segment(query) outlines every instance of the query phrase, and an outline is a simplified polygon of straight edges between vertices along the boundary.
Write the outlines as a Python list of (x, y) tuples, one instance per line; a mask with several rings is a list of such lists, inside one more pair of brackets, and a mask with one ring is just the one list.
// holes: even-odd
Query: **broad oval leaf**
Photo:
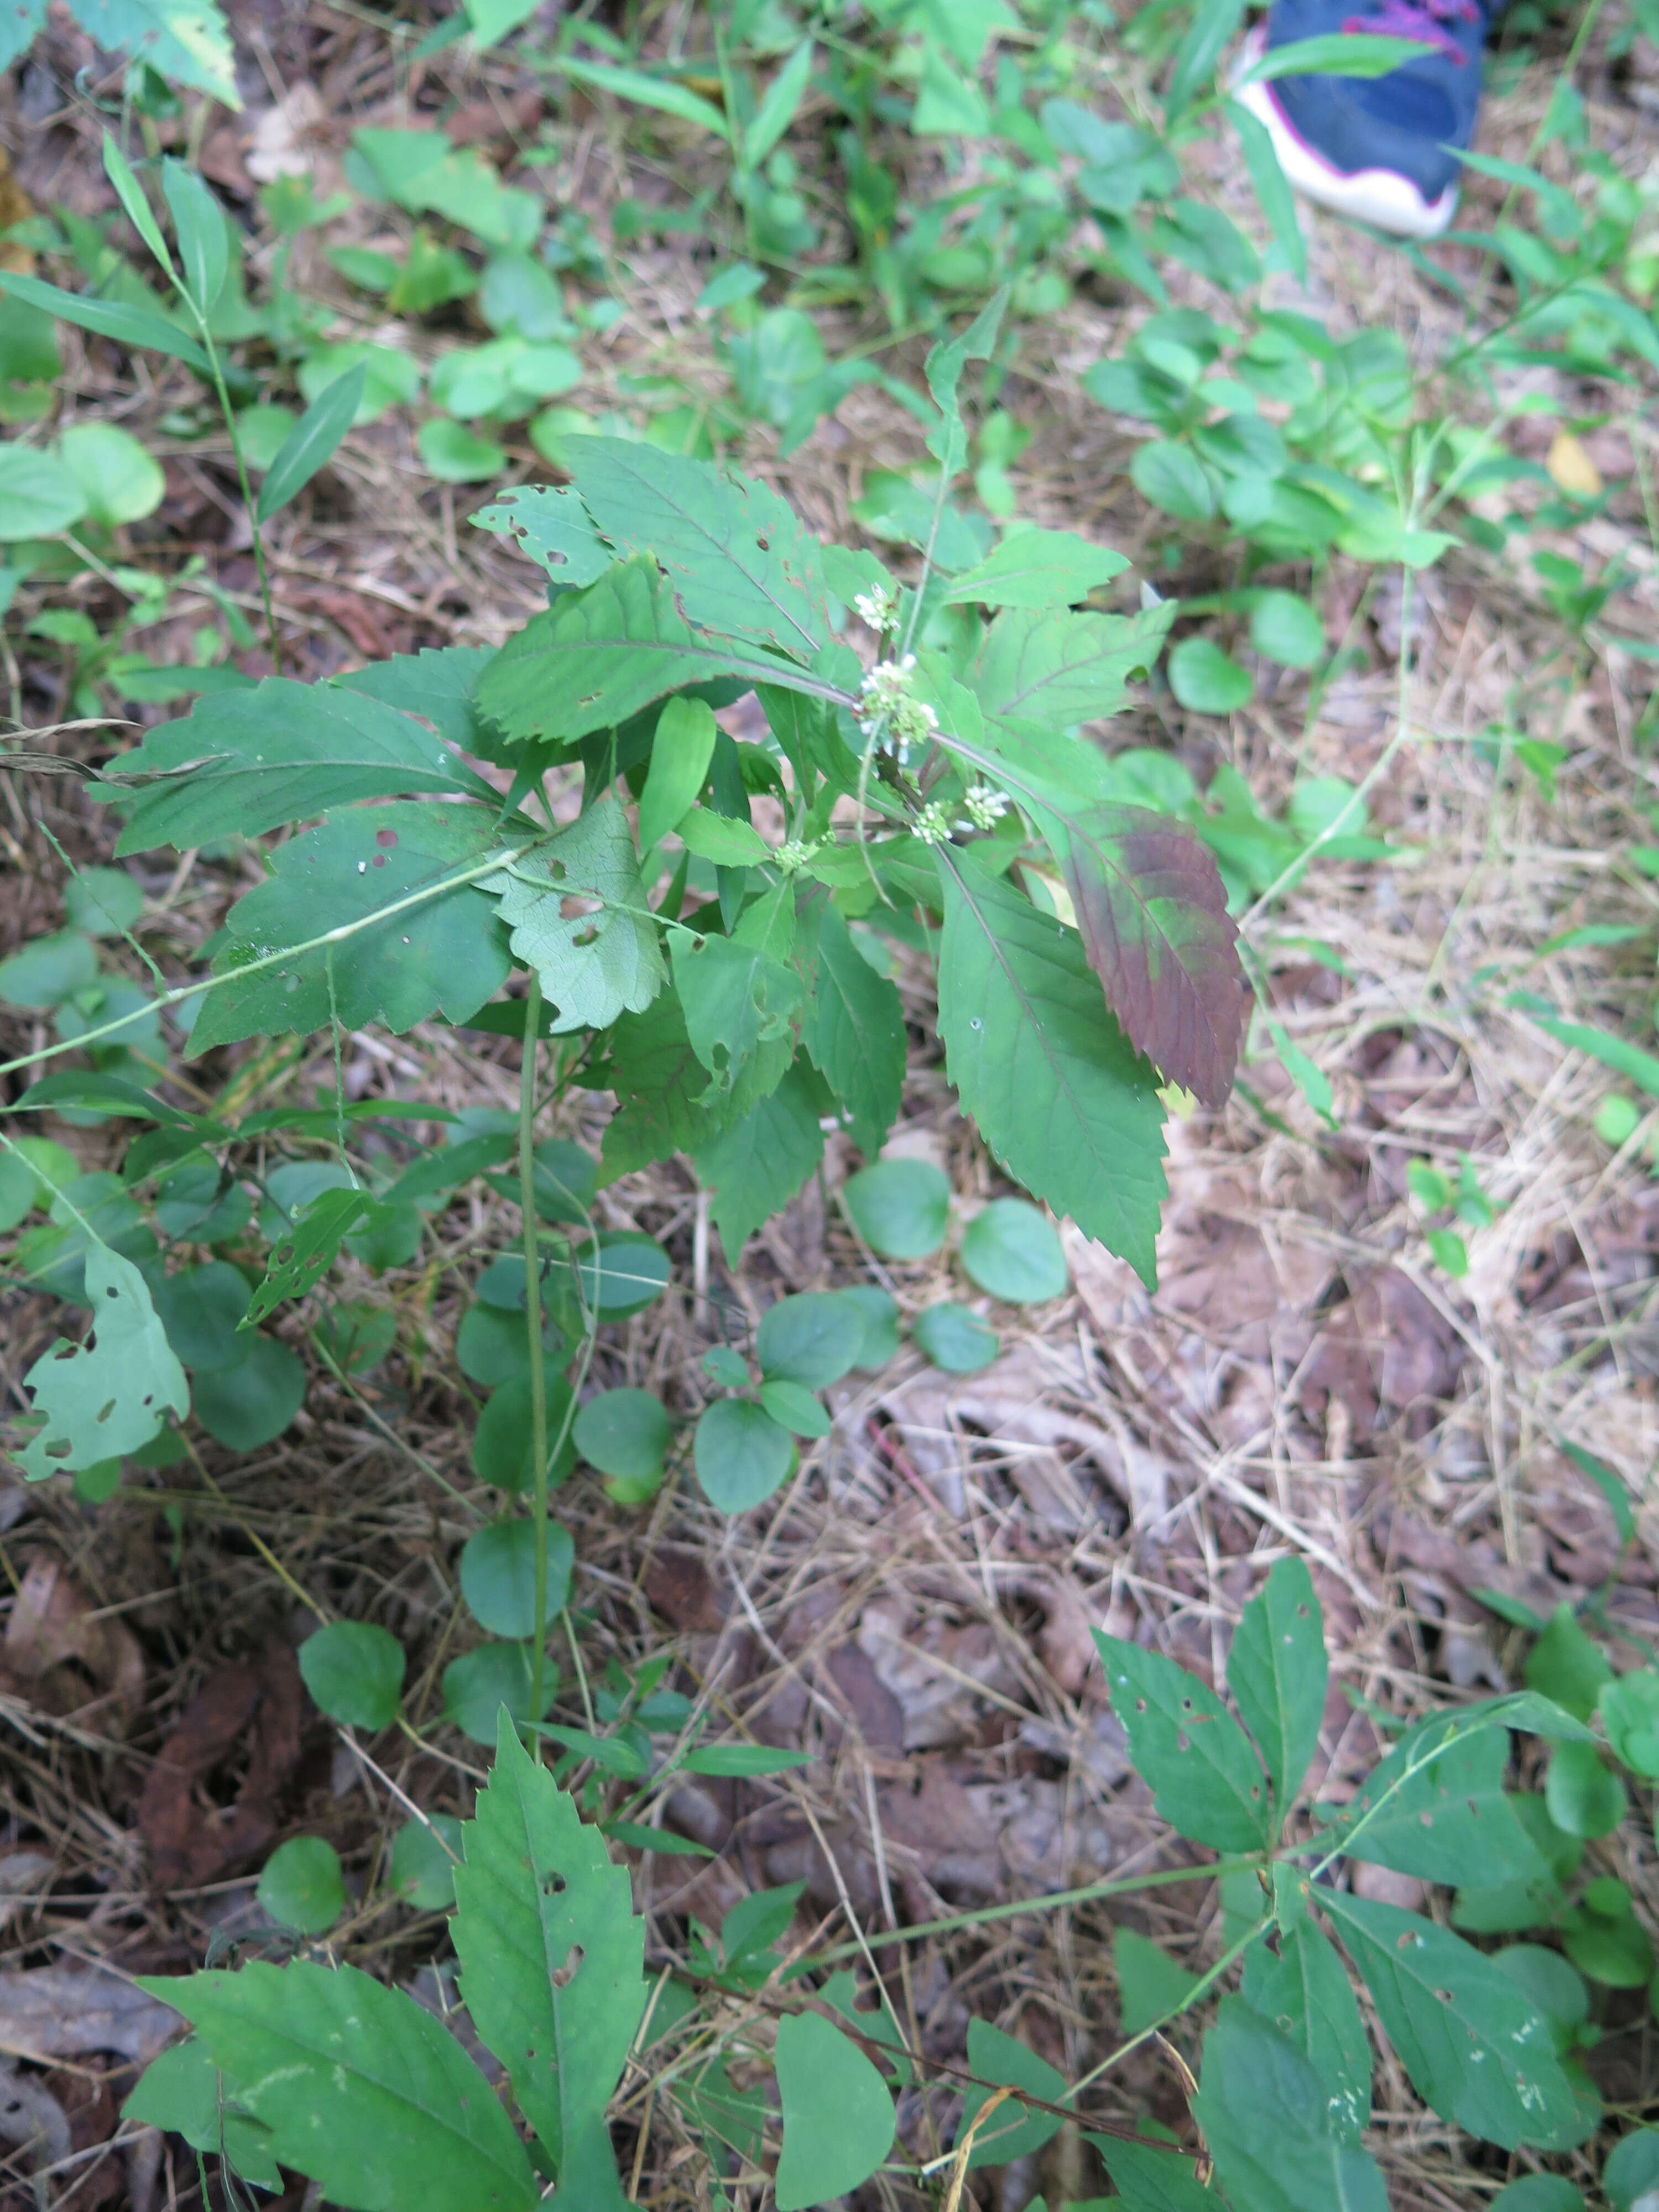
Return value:
[(849, 2193), (874, 2174), (892, 2148), (896, 2124), (894, 2101), (877, 2067), (851, 2039), (817, 2013), (790, 2014), (778, 2023), (775, 2059), (783, 2120), (783, 2143), (775, 2185), (777, 2212), (801, 2212)]
[(328, 2202), (354, 2212), (528, 2212), (541, 2194), (526, 2154), (501, 2102), (447, 2024), (409, 1997), (348, 1965), (330, 1969), (301, 1960), (279, 1968), (267, 1963), (176, 1978), (146, 1978), (141, 1986), (189, 2019), (246, 2110), (269, 2130), (270, 2152), (282, 2164), (319, 2182)]
[(1152, 1074), (1116, 1029), (1076, 935), (986, 871), (966, 851), (941, 849), (945, 915), (939, 973), (939, 1020), (950, 1077), (994, 1153), (1027, 1188), (1133, 1266), (1150, 1286), (1156, 1279), (1155, 1243), (1164, 1196), (1162, 1114)]
[(1367, 1985), (1384, 2028), (1419, 2095), (1443, 2118), (1455, 2120), (1471, 2133), (1511, 2150), (1524, 2142), (1544, 2147), (1578, 2141), (1577, 2112), (1571, 2085), (1556, 2057), (1551, 2028), (1529, 1997), (1502, 1968), (1437, 1923), (1391, 1905), (1322, 1888), (1318, 1899)]
[(1153, 1791), (1157, 1811), (1182, 1833), (1224, 1853), (1265, 1848), (1273, 1837), (1273, 1813), (1260, 1762), (1245, 1734), (1210, 1688), (1196, 1677), (1164, 1656), (1096, 1630), (1093, 1636), (1105, 1667), (1114, 1710), (1126, 1729), (1135, 1770)]
[(699, 1482), (708, 1499), (722, 1512), (734, 1514), (748, 1510), (775, 1493), (789, 1474), (795, 1461), (795, 1446), (790, 1435), (759, 1404), (729, 1397), (712, 1403), (700, 1418), (694, 1438), (694, 1459)]
[(864, 1340), (864, 1322), (857, 1309), (837, 1292), (808, 1292), (776, 1300), (762, 1316), (756, 1340), (756, 1357), (766, 1378), (791, 1380), (817, 1390), (840, 1380), (854, 1365)]
[[(612, 1863), (599, 1831), (581, 1821), (574, 1802), (525, 1751), (509, 1720), (501, 1717), (491, 1779), (463, 1831), (465, 1862), (453, 1877), (458, 1905), (452, 1932), (462, 1964), (461, 1992), (481, 2039), (509, 2070), (517, 2101), (555, 2163), (560, 2195), (592, 2212), (626, 2212), (605, 2118), (645, 2006), (643, 1922), (634, 1915), (629, 1873)], [(580, 1953), (574, 1972), (562, 1972)]]
[(387, 1630), (370, 1623), (336, 1622), (316, 1631), (301, 1644), (297, 1658), (301, 1674), (319, 1711), (342, 1724), (377, 1730), (390, 1726), (396, 1718), (401, 1699), (406, 1662), (403, 1647)]

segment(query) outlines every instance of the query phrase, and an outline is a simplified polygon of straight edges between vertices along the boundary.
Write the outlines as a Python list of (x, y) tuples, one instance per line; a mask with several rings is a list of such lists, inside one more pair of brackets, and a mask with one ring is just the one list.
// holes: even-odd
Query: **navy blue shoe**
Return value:
[(1319, 35), (1364, 33), (1395, 36), (1429, 45), (1435, 51), (1379, 79), (1294, 75), (1243, 86), (1235, 94), (1268, 129), (1287, 179), (1304, 196), (1341, 214), (1401, 236), (1432, 237), (1446, 230), (1455, 211), (1461, 169), (1456, 153), (1472, 143), (1480, 97), (1483, 51), (1492, 12), (1480, 0), (1275, 0), (1246, 47), (1247, 63), (1273, 49)]

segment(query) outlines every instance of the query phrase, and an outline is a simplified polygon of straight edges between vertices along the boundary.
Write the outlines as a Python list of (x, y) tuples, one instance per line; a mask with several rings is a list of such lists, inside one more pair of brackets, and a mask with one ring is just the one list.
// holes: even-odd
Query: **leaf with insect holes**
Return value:
[(729, 1261), (735, 1263), (748, 1237), (793, 1198), (823, 1158), (824, 1143), (816, 1099), (798, 1068), (790, 1069), (770, 1096), (762, 1099), (744, 1116), (690, 1145), (700, 1182), (714, 1194), (710, 1212)]
[(1265, 1848), (1272, 1840), (1274, 1817), (1259, 1759), (1243, 1730), (1206, 1684), (1165, 1657), (1096, 1630), (1093, 1637), (1104, 1664), (1114, 1711), (1126, 1730), (1134, 1769), (1152, 1790), (1158, 1812), (1183, 1835), (1222, 1852), (1246, 1852)]
[(1327, 2091), (1309, 2061), (1269, 2023), (1237, 1997), (1223, 2000), (1215, 2023), (1204, 2038), (1200, 2091), (1192, 2106), (1228, 2201), (1258, 2212), (1389, 2212), (1381, 2172), (1369, 2154), (1330, 2128)]
[(1035, 723), (1058, 729), (1107, 718), (1122, 705), (1132, 675), (1155, 664), (1176, 609), (1173, 600), (1130, 617), (1042, 608), (1009, 607), (991, 623), (966, 678), (988, 723)]
[(623, 2212), (627, 2202), (618, 2180), (605, 2117), (645, 2007), (644, 1922), (634, 1915), (628, 1870), (612, 1863), (599, 1831), (581, 1821), (574, 1802), (526, 1752), (508, 1719), (502, 1716), (491, 1778), (464, 1831), (465, 1863), (454, 1875), (458, 1908), (451, 1929), (462, 1963), (461, 1993), (480, 2038), (508, 2069), (517, 2102), (554, 2162), (560, 2195), (592, 2212)]
[(207, 997), (189, 1042), (191, 1055), (252, 1035), (307, 1034), (337, 1020), (349, 1030), (380, 1022), (398, 1034), (441, 1012), (451, 1021), (465, 1021), (499, 989), (512, 969), (505, 937), (489, 899), (470, 883), (438, 892), (341, 940), (239, 978), (238, 969), (272, 949), (306, 943), (444, 884), (503, 844), (495, 810), (461, 805), (400, 804), (347, 811), (283, 845), (272, 857), (273, 876), (241, 898), (231, 912), (214, 972), (226, 980)]
[[(622, 1012), (644, 1012), (667, 979), (654, 924), (650, 919), (628, 820), (617, 796), (608, 793), (548, 842), (520, 858), (500, 875), (485, 878), (479, 888), (498, 899), (497, 912), (510, 931), (514, 954), (538, 972), (547, 1000), (557, 1009), (553, 1034), (608, 1027)], [(598, 899), (598, 908), (566, 915), (565, 902), (574, 898), (585, 906)]]
[(649, 555), (665, 573), (675, 606), (690, 623), (722, 635), (758, 639), (799, 658), (811, 658), (830, 639), (820, 550), (782, 498), (762, 483), (636, 441), (576, 435), (562, 441), (575, 487), (600, 534), (626, 556)]
[(149, 64), (160, 76), (208, 94), (230, 109), (240, 109), (230, 27), (216, 0), (74, 0), (72, 14), (96, 47), (106, 52), (123, 52)]
[(1548, 1870), (1504, 1788), (1510, 1753), (1508, 1735), (1502, 1728), (1459, 1728), (1457, 1715), (1439, 1717), (1411, 1730), (1397, 1742), (1345, 1806), (1341, 1847), (1350, 1856), (1447, 1885), (1542, 1881)]
[(306, 1296), (331, 1266), (346, 1238), (373, 1204), (369, 1193), (360, 1188), (329, 1188), (319, 1192), (276, 1242), (268, 1258), (266, 1273), (255, 1289), (240, 1326), (249, 1328), (264, 1319), (280, 1304)]
[(116, 848), (118, 858), (169, 843), (182, 851), (228, 836), (252, 836), (290, 823), (310, 820), (356, 799), (466, 791), (499, 805), (499, 797), (438, 738), (414, 720), (351, 689), (270, 678), (249, 690), (208, 696), (188, 715), (150, 730), (138, 746), (121, 757), (122, 777), (151, 775), (156, 779), (134, 792), (124, 785), (94, 784), (92, 796), (114, 802), (127, 816)]
[(1294, 1557), (1276, 1562), (1263, 1589), (1245, 1607), (1227, 1662), (1227, 1687), (1262, 1753), (1273, 1786), (1276, 1814), (1283, 1820), (1316, 1747), (1326, 1696), (1328, 1673), (1321, 1610), (1306, 1565)]
[(595, 730), (617, 727), (671, 692), (728, 676), (838, 698), (835, 687), (753, 645), (734, 644), (694, 629), (678, 610), (671, 585), (648, 556), (617, 564), (586, 589), (564, 594), (555, 606), (534, 617), (498, 653), (479, 685), (478, 708), (513, 740), (543, 737), (568, 743)]
[(906, 1062), (906, 1039), (902, 1000), (891, 980), (877, 974), (859, 951), (838, 908), (826, 902), (818, 912), (816, 969), (803, 1014), (802, 1042), (846, 1113), (852, 1139), (868, 1158), (877, 1153), (898, 1112)]
[(794, 1055), (792, 1024), (803, 994), (799, 975), (755, 946), (716, 936), (693, 936), (681, 930), (672, 939), (670, 957), (690, 1042), (709, 1077), (702, 1097), (734, 1114), (745, 1113), (776, 1089)]
[(468, 519), (475, 526), (514, 540), (527, 557), (539, 563), (556, 583), (580, 588), (597, 580), (618, 556), (600, 538), (576, 489), (568, 487), (522, 485), (506, 489)]
[(1151, 1071), (1138, 1059), (1109, 1015), (1078, 936), (982, 868), (966, 849), (940, 848), (945, 915), (939, 961), (939, 1027), (946, 1047), (947, 1073), (994, 1154), (1032, 1193), (1133, 1266), (1150, 1287), (1156, 1280), (1155, 1243), (1164, 1196), (1162, 1110)]
[(82, 1343), (72, 1346), (61, 1340), (34, 1362), (23, 1380), (45, 1426), (15, 1455), (27, 1480), (41, 1480), (59, 1471), (78, 1471), (137, 1450), (160, 1433), (170, 1412), (182, 1420), (190, 1410), (189, 1383), (154, 1308), (148, 1285), (136, 1266), (94, 1238), (85, 1257), (85, 1296), (93, 1315), (92, 1332)]
[(1550, 2027), (1528, 1996), (1498, 1965), (1437, 1923), (1391, 1905), (1321, 1887), (1317, 1897), (1369, 1990), (1382, 2024), (1419, 2094), (1441, 2116), (1507, 2149), (1527, 2142), (1547, 2148), (1578, 2141), (1577, 2110), (1571, 2081), (1559, 2066)]
[(1278, 2028), (1309, 2062), (1326, 2094), (1326, 2129), (1340, 2142), (1357, 2144), (1370, 2123), (1373, 2057), (1350, 1975), (1331, 1943), (1305, 1916), (1297, 1925), (1281, 1929), (1278, 1958), (1259, 1943), (1246, 1954), (1243, 1993), (1247, 2002)]
[(139, 1985), (190, 2020), (235, 2102), (270, 2131), (270, 2152), (283, 2165), (319, 2183), (326, 2201), (347, 2212), (399, 2212), (416, 2203), (426, 2212), (527, 2212), (540, 2196), (526, 2154), (501, 2102), (447, 2023), (400, 1990), (386, 1987), (357, 1968), (295, 1960), (280, 1968), (265, 1962), (177, 1978), (143, 1977)]

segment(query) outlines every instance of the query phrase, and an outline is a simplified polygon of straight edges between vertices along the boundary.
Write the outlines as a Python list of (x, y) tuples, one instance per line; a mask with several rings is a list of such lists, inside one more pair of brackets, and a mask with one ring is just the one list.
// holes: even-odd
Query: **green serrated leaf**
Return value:
[[(517, 2101), (553, 2160), (561, 2194), (595, 2212), (626, 2208), (605, 2117), (644, 2010), (643, 1923), (634, 1915), (627, 1869), (612, 1864), (599, 1832), (581, 1821), (574, 1802), (525, 1751), (506, 1716), (501, 1717), (491, 1779), (463, 1832), (466, 1862), (454, 1875), (458, 1910), (451, 1928), (462, 1965), (461, 1991), (481, 2039), (509, 2070)], [(579, 1948), (580, 1960), (567, 1981), (557, 1979)]]
[(93, 797), (114, 800), (126, 813), (118, 857), (168, 843), (184, 850), (229, 836), (254, 836), (290, 823), (309, 820), (356, 799), (466, 791), (499, 805), (498, 795), (435, 736), (409, 716), (343, 684), (307, 685), (272, 678), (252, 689), (204, 696), (189, 716), (158, 726), (120, 761), (123, 776), (153, 774), (157, 780), (133, 793), (124, 786), (93, 785)]
[(88, 1245), (85, 1261), (85, 1298), (93, 1313), (93, 1331), (84, 1343), (70, 1345), (61, 1340), (34, 1362), (24, 1378), (35, 1414), (44, 1416), (44, 1426), (15, 1457), (28, 1480), (41, 1480), (57, 1472), (81, 1470), (140, 1449), (161, 1431), (169, 1413), (182, 1420), (190, 1412), (189, 1383), (154, 1308), (148, 1285), (137, 1267), (94, 1237)]
[(1260, 1762), (1243, 1731), (1207, 1685), (1167, 1658), (1097, 1631), (1092, 1634), (1105, 1667), (1113, 1707), (1128, 1735), (1130, 1753), (1137, 1771), (1152, 1790), (1158, 1812), (1182, 1834), (1225, 1853), (1264, 1849), (1272, 1840), (1274, 1816)]
[(982, 868), (966, 850), (941, 848), (945, 919), (939, 957), (939, 1026), (946, 1046), (947, 1072), (994, 1153), (1028, 1189), (1133, 1266), (1150, 1286), (1156, 1279), (1155, 1243), (1164, 1196), (1162, 1115), (1153, 1078), (1115, 1028), (1077, 936)]
[(512, 966), (490, 901), (471, 883), (450, 889), (339, 942), (238, 978), (251, 956), (309, 941), (445, 881), (484, 859), (502, 842), (492, 810), (460, 805), (400, 804), (349, 811), (283, 844), (273, 857), (274, 875), (238, 902), (226, 923), (230, 940), (216, 957), (215, 972), (227, 980), (209, 994), (190, 1038), (191, 1055), (252, 1035), (307, 1034), (337, 1019), (349, 1030), (379, 1021), (398, 1034), (441, 1010), (450, 1021), (465, 1021), (504, 983)]
[(799, 975), (756, 947), (717, 936), (693, 936), (677, 931), (670, 947), (674, 976), (691, 1045), (709, 1076), (703, 1097), (732, 1115), (746, 1113), (776, 1088), (794, 1055), (793, 1024), (803, 989)]
[(1447, 1929), (1397, 1907), (1322, 1888), (1318, 1899), (1366, 1984), (1387, 2034), (1419, 2094), (1439, 2115), (1505, 2148), (1577, 2141), (1577, 2112), (1571, 2087), (1555, 2055), (1551, 2028), (1528, 1997), (1501, 1968)]
[(473, 749), (480, 738), (473, 701), (479, 677), (495, 654), (492, 647), (451, 647), (395, 656), (329, 678), (331, 687), (358, 693), (431, 723), (442, 738), (463, 751)]
[(193, 2149), (222, 2156), (244, 2180), (275, 2192), (283, 2186), (271, 2151), (269, 2131), (241, 2109), (199, 2039), (191, 2037), (154, 2059), (122, 2107), (124, 2118), (182, 2136)]
[(527, 556), (538, 562), (557, 583), (580, 588), (597, 580), (617, 557), (601, 538), (574, 488), (525, 485), (507, 488), (468, 519), (474, 526), (514, 539)]
[(1073, 606), (1129, 566), (1127, 556), (1069, 532), (1024, 527), (1007, 535), (982, 562), (954, 579), (946, 595), (946, 605), (970, 604), (1038, 609)]
[(368, 1192), (360, 1188), (326, 1188), (319, 1193), (272, 1247), (265, 1273), (253, 1292), (241, 1325), (250, 1328), (264, 1319), (279, 1304), (307, 1295), (332, 1264), (349, 1232), (356, 1228), (373, 1202)]
[(608, 1057), (594, 1076), (617, 1091), (620, 1105), (606, 1128), (601, 1147), (602, 1169), (606, 1182), (678, 1152), (708, 1146), (736, 1117), (731, 1109), (708, 1102), (709, 1073), (692, 1046), (678, 992), (662, 993), (646, 1016), (623, 1015), (610, 1033)]
[(846, 1112), (852, 1140), (870, 1158), (878, 1152), (898, 1111), (906, 1064), (906, 1036), (902, 1001), (891, 980), (878, 975), (860, 952), (839, 910), (825, 902), (818, 916), (816, 969), (803, 1013), (802, 1043)]
[(1245, 1607), (1228, 1661), (1227, 1684), (1243, 1719), (1261, 1751), (1273, 1786), (1276, 1813), (1283, 1820), (1316, 1747), (1328, 1680), (1322, 1614), (1307, 1567), (1299, 1558), (1276, 1562), (1261, 1592)]
[(1277, 1959), (1261, 1943), (1246, 1954), (1243, 1993), (1246, 2002), (1291, 2042), (1311, 2066), (1326, 2094), (1326, 2131), (1342, 2142), (1358, 2144), (1370, 2123), (1372, 2058), (1364, 2026), (1348, 1972), (1331, 1943), (1305, 1916), (1293, 1929), (1282, 1928)]
[(765, 485), (635, 441), (577, 436), (564, 441), (574, 482), (600, 534), (626, 556), (652, 556), (665, 573), (675, 605), (691, 623), (726, 637), (756, 638), (808, 659), (828, 642), (826, 599), (819, 549), (781, 498)]
[(1368, 2153), (1335, 2135), (1328, 2125), (1328, 2097), (1324, 2086), (1304, 2056), (1240, 1998), (1227, 1998), (1204, 2041), (1200, 2091), (1192, 2106), (1228, 2199), (1255, 2212), (1389, 2212), (1382, 2174)]
[(763, 1099), (745, 1115), (690, 1147), (700, 1181), (714, 1194), (710, 1212), (729, 1262), (734, 1266), (749, 1236), (794, 1197), (823, 1158), (824, 1143), (816, 1102), (805, 1080), (792, 1067), (771, 1095)]
[(281, 1968), (265, 1963), (179, 1978), (144, 1978), (140, 1985), (189, 2019), (241, 2106), (270, 2131), (270, 2153), (282, 2164), (320, 2183), (326, 2199), (349, 2212), (402, 2212), (413, 2204), (434, 2212), (527, 2212), (540, 2195), (527, 2156), (501, 2105), (447, 2025), (398, 1990), (388, 1989), (356, 1968), (295, 1961)]
[[(501, 875), (485, 878), (479, 888), (498, 898), (498, 913), (510, 931), (513, 952), (538, 972), (546, 997), (558, 1010), (552, 1033), (607, 1027), (625, 1012), (641, 1012), (654, 1000), (667, 977), (625, 813), (615, 794), (607, 793), (548, 843), (521, 857)], [(599, 910), (566, 916), (563, 903), (574, 895), (601, 900)]]
[(779, 685), (839, 700), (837, 688), (753, 647), (731, 643), (694, 629), (680, 612), (671, 583), (647, 556), (619, 563), (586, 589), (563, 594), (556, 605), (537, 616), (499, 653), (479, 686), (479, 708), (512, 738), (545, 738), (569, 742), (598, 729), (618, 726), (672, 692), (723, 677)]
[(1058, 730), (1109, 717), (1125, 702), (1127, 682), (1136, 671), (1155, 665), (1176, 611), (1175, 601), (1129, 617), (1041, 608), (1009, 608), (990, 625), (967, 679), (988, 723), (1034, 724)]
[(161, 76), (208, 93), (228, 108), (240, 109), (242, 104), (236, 88), (234, 52), (228, 23), (215, 0), (75, 0), (74, 14), (81, 27), (104, 52), (125, 52), (149, 63)]

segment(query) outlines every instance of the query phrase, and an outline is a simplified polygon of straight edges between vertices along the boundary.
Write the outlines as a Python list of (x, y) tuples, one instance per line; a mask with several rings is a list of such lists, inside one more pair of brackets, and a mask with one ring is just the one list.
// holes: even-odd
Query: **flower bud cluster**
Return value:
[(866, 738), (890, 737), (901, 749), (923, 744), (938, 733), (938, 718), (933, 708), (915, 696), (915, 656), (908, 653), (898, 660), (883, 662), (870, 670), (862, 681), (859, 728)]
[(884, 635), (894, 627), (898, 615), (898, 600), (896, 592), (878, 585), (867, 592), (855, 595), (853, 604), (854, 611), (864, 623), (874, 632)]

